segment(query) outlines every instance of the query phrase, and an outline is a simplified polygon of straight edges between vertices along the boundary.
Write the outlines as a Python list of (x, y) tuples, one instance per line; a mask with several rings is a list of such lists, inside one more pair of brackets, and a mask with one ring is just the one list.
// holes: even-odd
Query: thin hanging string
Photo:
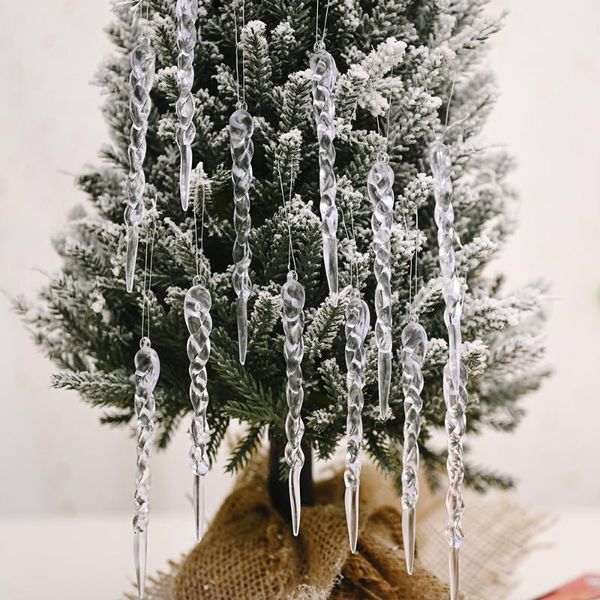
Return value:
[[(345, 212), (340, 206), (340, 210), (342, 218), (342, 222), (346, 237), (349, 242), (351, 239), (347, 226), (345, 216)], [(352, 264), (354, 260), (354, 255), (351, 260), (350, 271), (350, 286), (352, 289), (353, 285), (353, 266)]]
[[(418, 237), (415, 240), (414, 272), (415, 298), (416, 299), (418, 295), (418, 256), (419, 252), (418, 241)], [(419, 228), (419, 224), (418, 209), (419, 208), (415, 207), (415, 227), (417, 235), (418, 236)], [(414, 310), (411, 303), (410, 311), (415, 319), (417, 318)]]
[[(245, 108), (246, 104), (246, 52), (242, 47), (242, 100)], [(246, 25), (245, 0), (242, 0), (242, 32)]]
[[(140, 25), (142, 33), (147, 35), (149, 30), (149, 0), (121, 0), (115, 4), (119, 6), (131, 5), (131, 12), (135, 13), (139, 20), (143, 22)], [(145, 17), (141, 16), (143, 11), (145, 7)]]
[(327, 24), (330, 5), (330, 0), (327, 1), (324, 19), (323, 30), (322, 35), (320, 40), (319, 37), (319, 13), (320, 1), (316, 0), (316, 8), (315, 31), (315, 48), (324, 45), (327, 29)]
[[(201, 212), (200, 235), (198, 233), (197, 210), (198, 193), (195, 194), (193, 211), (195, 242), (195, 252), (196, 274), (199, 278), (200, 274), (200, 255), (204, 253), (204, 233), (205, 211), (205, 182), (203, 177), (200, 182), (196, 180), (196, 190), (199, 183), (201, 187)], [(204, 170), (202, 168), (202, 174), (204, 174)]]
[[(409, 265), (409, 298), (408, 302), (409, 306), (409, 310), (410, 312), (410, 307), (412, 303), (412, 276), (413, 262), (412, 256)], [(404, 225), (404, 229), (407, 243), (409, 239), (409, 232), (407, 219), (405, 212), (402, 215)]]
[[(356, 254), (357, 249), (357, 245), (355, 233), (354, 221), (352, 204), (350, 202), (349, 206), (350, 212), (350, 220), (352, 236), (353, 246), (353, 261), (354, 267), (356, 271), (356, 286), (358, 290), (359, 283), (358, 260)], [(352, 264), (351, 266), (351, 273), (352, 271)]]
[(277, 160), (276, 165), (281, 192), (283, 205), (286, 216), (286, 221), (288, 232), (288, 272), (293, 264), (294, 272), (297, 272), (297, 268), (293, 250), (292, 232), (290, 216), (291, 209), (292, 193), (293, 169), (290, 164), (290, 179), (289, 202), (286, 202), (286, 198), (282, 176), (279, 163)]
[(239, 107), (241, 105), (240, 90), (240, 79), (239, 56), (239, 39), (238, 34), (237, 11), (237, 7), (238, 5), (236, 1), (233, 7), (234, 28), (235, 44), (235, 57), (236, 79), (236, 87), (237, 103)]
[[(155, 236), (157, 228), (157, 223), (155, 219), (151, 230), (151, 234), (149, 229), (146, 238), (144, 264), (142, 299), (141, 335), (143, 338), (145, 333), (144, 329), (146, 325), (147, 337), (150, 338), (150, 302), (149, 293), (152, 287), (153, 260)], [(153, 208), (156, 208), (156, 197), (153, 203)]]
[(390, 89), (388, 95), (388, 111), (386, 129), (386, 153), (390, 152), (389, 151), (390, 130), (391, 126), (392, 102), (392, 84), (391, 80), (393, 77), (393, 67), (390, 72)]
[(342, 222), (346, 237), (347, 240), (353, 244), (352, 249), (352, 257), (350, 263), (350, 287), (353, 288), (353, 283), (354, 271), (356, 275), (356, 289), (358, 289), (359, 283), (359, 275), (357, 253), (357, 246), (355, 233), (353, 211), (352, 204), (349, 202), (350, 222), (350, 233), (348, 229), (345, 217), (345, 212), (340, 206), (340, 210), (342, 218)]

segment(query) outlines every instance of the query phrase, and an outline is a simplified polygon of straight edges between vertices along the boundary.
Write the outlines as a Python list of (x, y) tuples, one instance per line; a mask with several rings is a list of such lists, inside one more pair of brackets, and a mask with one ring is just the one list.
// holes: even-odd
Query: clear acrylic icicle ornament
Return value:
[(149, 520), (150, 458), (154, 426), (155, 404), (154, 392), (160, 373), (160, 363), (158, 355), (152, 347), (149, 337), (143, 337), (140, 342), (140, 349), (135, 356), (135, 395), (134, 399), (137, 431), (136, 444), (137, 455), (135, 489), (134, 497), (135, 505), (135, 510), (133, 522), (134, 538), (134, 557), (139, 599), (144, 598), (146, 575), (147, 551), (147, 531)]
[(196, 22), (198, 17), (198, 0), (177, 0), (176, 8), (178, 59), (177, 81), (179, 89), (179, 97), (176, 104), (177, 122), (177, 132), (176, 136), (181, 155), (180, 162), (180, 194), (182, 207), (184, 211), (188, 208), (192, 167), (192, 146), (196, 133), (196, 129), (193, 121), (195, 113), (195, 100), (192, 90), (194, 79), (194, 55), (197, 38)]
[(301, 417), (301, 413), (304, 396), (302, 366), (304, 351), (304, 344), (303, 340), (305, 292), (303, 285), (299, 282), (295, 271), (289, 270), (287, 280), (282, 289), (282, 318), (284, 333), (284, 354), (286, 369), (286, 396), (288, 407), (288, 413), (286, 418), (285, 427), (287, 442), (285, 449), (285, 459), (290, 469), (289, 476), (289, 489), (293, 535), (298, 535), (300, 523), (301, 509), (301, 498), (300, 475), (305, 459), (301, 445), (304, 432), (304, 424)]
[(345, 356), (347, 371), (347, 442), (346, 465), (344, 476), (345, 488), (345, 507), (347, 526), (351, 551), (355, 554), (357, 545), (359, 524), (359, 498), (361, 463), (361, 449), (363, 441), (363, 435), (362, 412), (364, 403), (363, 392), (365, 381), (367, 351), (365, 344), (370, 322), (370, 313), (369, 308), (365, 301), (361, 299), (358, 290), (353, 289), (348, 302), (345, 315), (345, 333), (346, 337)]
[(127, 188), (128, 202), (125, 212), (124, 217), (127, 228), (126, 257), (126, 285), (127, 291), (132, 292), (139, 240), (139, 227), (143, 220), (144, 210), (145, 175), (143, 169), (143, 165), (146, 153), (146, 137), (148, 126), (148, 119), (151, 107), (150, 92), (153, 86), (155, 71), (155, 54), (148, 36), (142, 35), (131, 54), (131, 66), (130, 83), (131, 87), (130, 104), (130, 112), (132, 123), (130, 133), (130, 142), (128, 150), (129, 164), (129, 172)]
[(194, 285), (187, 292), (184, 303), (184, 317), (189, 333), (187, 345), (187, 352), (190, 363), (189, 370), (191, 381), (189, 395), (194, 410), (190, 433), (192, 444), (190, 451), (190, 462), (194, 475), (194, 503), (195, 529), (197, 540), (201, 539), (204, 529), (204, 478), (209, 469), (208, 444), (210, 440), (210, 432), (207, 420), (207, 411), (209, 400), (207, 385), (207, 374), (206, 365), (209, 359), (211, 347), (210, 338), (212, 327), (212, 320), (210, 312), (212, 304), (211, 294), (204, 284), (201, 277), (197, 276), (194, 280)]
[(414, 319), (403, 330), (401, 335), (402, 343), (401, 357), (402, 373), (402, 389), (404, 397), (404, 410), (402, 488), (402, 529), (405, 560), (408, 574), (412, 575), (413, 569), (416, 538), (416, 508), (419, 492), (419, 451), (418, 440), (420, 432), (420, 415), (423, 404), (421, 394), (424, 384), (422, 369), (427, 346), (427, 335), (425, 329)]
[(434, 178), (435, 208), (435, 218), (438, 228), (438, 245), (445, 307), (444, 318), (448, 334), (449, 357), (443, 371), (443, 390), (446, 407), (445, 423), (447, 432), (448, 449), (447, 468), (449, 480), (449, 486), (446, 496), (446, 506), (448, 518), (446, 526), (446, 537), (451, 549), (449, 561), (450, 586), (452, 600), (457, 600), (459, 592), (459, 552), (463, 543), (462, 520), (464, 509), (462, 486), (464, 478), (463, 439), (466, 427), (466, 410), (468, 399), (466, 388), (467, 370), (461, 359), (461, 333), (462, 287), (456, 272), (456, 260), (454, 247), (457, 237), (454, 228), (454, 213), (452, 201), (452, 184), (450, 176), (451, 162), (449, 149), (443, 142), (442, 136), (438, 136), (430, 146), (429, 159)]
[(393, 189), (394, 173), (386, 157), (374, 163), (370, 170), (367, 181), (367, 192), (373, 207), (372, 222), (374, 258), (374, 270), (376, 281), (375, 297), (374, 301), (376, 314), (375, 337), (378, 350), (378, 386), (380, 413), (382, 419), (386, 418), (388, 407), (392, 373), (392, 301), (391, 278), (391, 234), (393, 223), (394, 194)]
[(245, 364), (248, 342), (248, 329), (247, 306), (248, 300), (251, 290), (251, 282), (249, 272), (252, 256), (249, 240), (251, 230), (250, 199), (250, 188), (253, 176), (252, 161), (254, 149), (252, 138), (254, 129), (252, 115), (242, 106), (232, 114), (229, 122), (230, 144), (232, 159), (232, 175), (234, 199), (234, 221), (235, 239), (233, 249), (234, 270), (233, 275), (233, 285), (237, 298), (237, 305), (236, 309), (238, 334), (239, 358), (241, 364)]
[(314, 118), (316, 122), (319, 153), (319, 175), (321, 227), (325, 269), (330, 293), (336, 297), (338, 293), (338, 267), (337, 244), (338, 213), (336, 203), (337, 184), (334, 168), (336, 153), (334, 142), (336, 132), (334, 119), (335, 115), (335, 107), (332, 95), (333, 89), (337, 79), (338, 72), (334, 58), (325, 48), (323, 40), (316, 42), (315, 50), (310, 59)]
[[(235, 239), (233, 249), (234, 266), (232, 284), (237, 297), (236, 308), (239, 360), (241, 364), (245, 364), (248, 342), (248, 327), (247, 306), (252, 286), (249, 272), (252, 256), (249, 240), (251, 229), (251, 211), (250, 190), (253, 177), (252, 162), (254, 151), (252, 137), (254, 130), (253, 118), (247, 110), (245, 88), (245, 73), (240, 97), (239, 54), (240, 46), (238, 38), (237, 5), (234, 11), (236, 75), (237, 101), (236, 111), (231, 115), (229, 122), (230, 148), (232, 159), (232, 175), (234, 202), (234, 223)], [(245, 2), (242, 2), (242, 30), (245, 25)], [(245, 71), (245, 61), (242, 60), (242, 70)]]

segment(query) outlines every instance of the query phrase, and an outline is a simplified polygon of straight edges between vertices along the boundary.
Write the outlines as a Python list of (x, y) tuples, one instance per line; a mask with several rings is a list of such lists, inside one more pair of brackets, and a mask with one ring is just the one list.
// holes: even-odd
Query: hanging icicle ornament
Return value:
[(135, 490), (134, 496), (135, 504), (135, 512), (133, 521), (134, 539), (134, 557), (139, 598), (143, 598), (145, 589), (147, 554), (147, 531), (149, 520), (150, 460), (154, 424), (155, 406), (154, 392), (160, 373), (160, 360), (148, 337), (143, 337), (140, 342), (140, 349), (135, 356), (135, 407), (137, 432), (136, 443), (137, 456)]
[(128, 151), (129, 161), (129, 171), (127, 191), (128, 195), (128, 201), (124, 217), (127, 228), (126, 257), (126, 288), (128, 292), (132, 292), (133, 286), (139, 239), (139, 226), (143, 220), (144, 210), (145, 175), (143, 169), (143, 165), (146, 153), (146, 137), (148, 126), (148, 119), (151, 107), (150, 92), (153, 86), (155, 71), (155, 54), (148, 36), (142, 35), (131, 54), (131, 66), (130, 83), (131, 87), (130, 104), (130, 112), (132, 123), (130, 134), (130, 142)]
[[(252, 256), (249, 240), (251, 229), (251, 214), (250, 189), (253, 177), (252, 162), (254, 151), (252, 137), (254, 130), (254, 124), (245, 102), (245, 76), (243, 86), (243, 95), (240, 99), (240, 83), (238, 54), (239, 50), (236, 10), (234, 8), (236, 55), (237, 91), (238, 99), (236, 111), (231, 115), (229, 122), (230, 146), (232, 161), (232, 175), (234, 202), (234, 221), (235, 239), (233, 249), (234, 269), (232, 279), (233, 287), (237, 297), (236, 314), (238, 334), (239, 362), (243, 365), (246, 359), (248, 340), (248, 329), (247, 306), (252, 286), (249, 273)], [(243, 9), (243, 26), (245, 22), (245, 9)]]
[(422, 369), (427, 346), (427, 333), (421, 324), (414, 320), (404, 327), (401, 335), (402, 343), (401, 359), (402, 371), (402, 389), (404, 397), (404, 414), (402, 476), (402, 528), (405, 559), (408, 574), (412, 575), (413, 569), (416, 538), (416, 508), (419, 492), (419, 451), (418, 440), (420, 432), (420, 415), (423, 404), (421, 394), (424, 384)]
[(445, 304), (444, 318), (448, 334), (449, 359), (443, 370), (443, 390), (446, 407), (446, 416), (445, 421), (448, 439), (448, 449), (447, 468), (449, 480), (449, 487), (446, 497), (446, 505), (448, 520), (446, 526), (446, 536), (451, 549), (449, 563), (451, 594), (452, 600), (457, 600), (459, 592), (459, 551), (463, 544), (462, 519), (464, 504), (462, 493), (462, 486), (464, 478), (463, 445), (462, 441), (466, 426), (466, 409), (468, 398), (466, 389), (467, 371), (461, 359), (461, 334), (462, 288), (461, 283), (456, 273), (456, 260), (454, 247), (457, 237), (454, 228), (454, 214), (452, 202), (452, 184), (450, 176), (451, 161), (449, 149), (443, 142), (442, 136), (438, 136), (430, 146), (429, 159), (434, 178), (435, 208), (435, 218), (438, 228), (439, 259), (443, 283), (443, 293)]
[[(156, 232), (156, 220), (150, 234), (149, 230), (146, 245), (142, 297), (142, 311), (140, 348), (134, 357), (135, 377), (134, 407), (136, 418), (136, 475), (135, 479), (133, 528), (134, 534), (134, 560), (139, 599), (144, 598), (147, 567), (147, 532), (149, 520), (150, 460), (154, 427), (155, 405), (154, 393), (160, 374), (160, 362), (158, 354), (152, 347), (150, 337), (150, 316), (148, 292), (152, 286), (152, 271), (154, 243)], [(155, 200), (153, 210), (155, 212)]]
[(345, 486), (345, 511), (351, 551), (355, 554), (357, 545), (359, 524), (359, 496), (361, 465), (361, 449), (363, 438), (362, 412), (364, 403), (363, 394), (365, 379), (367, 352), (365, 341), (369, 329), (370, 313), (367, 303), (361, 299), (358, 290), (353, 289), (345, 312), (345, 332), (346, 336), (345, 355), (347, 370), (347, 442), (346, 465), (344, 476)]
[[(210, 313), (212, 305), (212, 298), (203, 278), (200, 274), (200, 255), (204, 253), (205, 184), (203, 166), (200, 162), (196, 169), (194, 203), (194, 222), (196, 257), (196, 274), (192, 286), (187, 292), (184, 303), (184, 317), (189, 333), (187, 352), (189, 360), (189, 372), (191, 381), (189, 395), (193, 409), (193, 414), (190, 432), (192, 443), (190, 450), (190, 462), (194, 476), (193, 497), (196, 540), (200, 540), (203, 536), (205, 521), (205, 491), (204, 478), (210, 469), (210, 462), (208, 454), (208, 445), (210, 441), (210, 431), (207, 420), (207, 411), (209, 400), (207, 385), (207, 371), (206, 366), (210, 356), (211, 346), (212, 318)], [(201, 210), (200, 241), (198, 239), (197, 209), (199, 195), (201, 199)]]
[(305, 459), (302, 444), (304, 425), (301, 415), (304, 397), (302, 366), (304, 351), (304, 317), (305, 291), (303, 286), (298, 280), (293, 248), (290, 214), (291, 200), (294, 175), (290, 168), (290, 176), (289, 205), (286, 199), (281, 171), (277, 162), (277, 169), (288, 231), (288, 273), (286, 282), (282, 287), (282, 319), (284, 334), (284, 356), (286, 368), (286, 397), (288, 408), (285, 424), (287, 443), (285, 449), (285, 458), (289, 468), (289, 490), (292, 528), (294, 536), (298, 536), (301, 514), (301, 487), (300, 478)]
[(298, 280), (296, 272), (292, 270), (288, 274), (286, 283), (282, 286), (282, 319), (285, 338), (284, 343), (284, 354), (287, 378), (286, 387), (286, 395), (288, 410), (285, 425), (287, 440), (285, 451), (286, 462), (290, 468), (289, 479), (289, 485), (292, 525), (294, 536), (298, 535), (300, 523), (301, 502), (300, 476), (305, 458), (301, 446), (304, 429), (301, 413), (304, 396), (302, 370), (301, 365), (304, 353), (304, 346), (303, 339), (305, 292), (304, 288)]
[(376, 161), (370, 170), (367, 181), (367, 191), (373, 207), (372, 222), (374, 257), (374, 270), (376, 281), (375, 297), (374, 301), (376, 314), (375, 337), (378, 350), (378, 384), (380, 415), (383, 420), (387, 416), (392, 373), (392, 301), (391, 278), (391, 233), (393, 222), (394, 192), (393, 193), (394, 173), (388, 162), (386, 155)]
[(180, 152), (180, 194), (182, 207), (185, 212), (188, 208), (192, 167), (192, 144), (195, 138), (196, 130), (194, 123), (195, 107), (195, 100), (192, 91), (194, 80), (194, 55), (197, 38), (196, 22), (198, 17), (198, 0), (177, 0), (176, 8), (178, 59), (177, 83), (179, 88), (179, 97), (176, 104), (176, 111), (178, 120), (176, 137)]
[(233, 285), (237, 298), (237, 319), (239, 354), (240, 363), (244, 365), (246, 357), (248, 340), (247, 302), (251, 291), (251, 282), (249, 272), (252, 256), (249, 239), (251, 229), (250, 198), (249, 194), (252, 177), (252, 160), (254, 148), (252, 140), (253, 130), (253, 118), (242, 106), (232, 114), (229, 123), (231, 153), (233, 161), (232, 174), (234, 197), (234, 222), (235, 238), (233, 250), (234, 269), (233, 274)]
[(334, 143), (336, 132), (334, 120), (335, 114), (335, 108), (332, 96), (333, 89), (337, 79), (338, 73), (334, 58), (325, 48), (324, 41), (320, 40), (315, 45), (315, 50), (310, 60), (314, 117), (316, 122), (319, 153), (319, 173), (321, 228), (325, 269), (330, 293), (336, 297), (338, 293), (338, 271), (337, 238), (338, 214), (336, 203), (337, 184), (334, 169), (336, 154)]
[(207, 420), (207, 410), (209, 399), (207, 388), (207, 374), (206, 365), (209, 359), (211, 346), (210, 339), (212, 328), (212, 319), (210, 313), (212, 303), (211, 294), (204, 284), (201, 277), (195, 277), (193, 286), (187, 292), (184, 305), (184, 315), (189, 334), (187, 345), (187, 352), (190, 363), (189, 370), (191, 381), (189, 393), (194, 412), (190, 432), (192, 443), (190, 451), (190, 462), (194, 475), (194, 504), (195, 528), (197, 540), (201, 539), (204, 529), (204, 477), (208, 472), (210, 465), (208, 454), (208, 444), (210, 440), (210, 432)]

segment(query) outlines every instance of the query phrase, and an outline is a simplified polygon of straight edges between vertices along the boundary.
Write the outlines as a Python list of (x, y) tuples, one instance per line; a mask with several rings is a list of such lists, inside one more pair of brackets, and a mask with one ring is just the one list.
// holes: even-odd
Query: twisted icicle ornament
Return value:
[(231, 116), (229, 121), (230, 145), (232, 160), (232, 175), (234, 199), (234, 227), (236, 235), (233, 250), (234, 269), (232, 281), (237, 298), (237, 316), (239, 359), (241, 364), (245, 364), (248, 340), (247, 302), (251, 291), (251, 283), (249, 272), (252, 256), (249, 241), (249, 237), (251, 229), (250, 200), (249, 192), (253, 176), (252, 163), (254, 148), (252, 137), (254, 129), (252, 117), (244, 108), (238, 108)]
[(351, 551), (355, 554), (357, 545), (359, 522), (359, 497), (361, 462), (360, 455), (363, 437), (362, 413), (364, 401), (363, 396), (363, 388), (365, 384), (365, 376), (367, 353), (365, 342), (369, 327), (370, 319), (370, 313), (367, 303), (361, 299), (357, 290), (354, 289), (346, 309), (345, 335), (346, 333), (345, 356), (347, 371), (347, 442), (346, 465), (344, 477), (345, 485), (345, 506), (347, 526)]
[(187, 210), (189, 201), (191, 172), (192, 172), (192, 151), (191, 146), (197, 133), (193, 120), (195, 112), (195, 100), (192, 91), (194, 80), (194, 54), (197, 37), (198, 0), (177, 0), (176, 11), (178, 30), (177, 34), (178, 58), (177, 82), (179, 89), (179, 98), (176, 104), (176, 110), (178, 119), (177, 128), (177, 142), (181, 152), (180, 171), (180, 190), (181, 202), (183, 210)]
[(338, 270), (337, 239), (338, 213), (336, 205), (337, 184), (334, 169), (336, 154), (334, 143), (336, 132), (334, 120), (335, 108), (332, 96), (332, 91), (337, 79), (338, 73), (335, 61), (331, 54), (324, 49), (322, 43), (318, 43), (310, 60), (314, 116), (316, 121), (319, 150), (319, 173), (321, 228), (322, 235), (324, 264), (330, 293), (335, 296), (338, 292)]
[(401, 363), (402, 367), (402, 388), (404, 396), (404, 411), (405, 417), (403, 435), (402, 504), (402, 522), (403, 542), (407, 572), (412, 575), (413, 570), (416, 535), (416, 508), (419, 492), (418, 470), (419, 466), (419, 454), (418, 439), (420, 431), (420, 415), (423, 403), (421, 397), (424, 384), (422, 372), (422, 367), (425, 356), (427, 343), (427, 335), (425, 329), (417, 322), (411, 322), (403, 330), (401, 335), (402, 341)]
[(190, 399), (194, 410), (190, 433), (192, 441), (192, 446), (190, 450), (190, 462), (194, 475), (194, 508), (196, 537), (199, 541), (203, 535), (204, 523), (204, 477), (208, 472), (210, 465), (207, 449), (210, 438), (210, 432), (207, 421), (207, 410), (209, 399), (207, 388), (207, 374), (206, 365), (209, 359), (211, 346), (210, 339), (212, 328), (212, 319), (210, 313), (212, 302), (210, 292), (201, 282), (201, 278), (196, 277), (193, 285), (186, 294), (184, 305), (184, 316), (189, 333), (187, 348), (188, 357), (190, 362), (189, 371), (191, 382), (189, 392)]
[(134, 557), (139, 599), (144, 597), (146, 574), (147, 550), (147, 529), (149, 520), (150, 460), (151, 448), (154, 425), (155, 403), (154, 392), (160, 373), (160, 361), (157, 353), (151, 346), (150, 338), (145, 337), (140, 340), (140, 349), (135, 356), (135, 405), (137, 436), (136, 451), (137, 449), (136, 480), (134, 497), (135, 505), (135, 512), (133, 521), (134, 539)]
[(386, 160), (378, 160), (372, 167), (368, 175), (367, 184), (367, 192), (373, 206), (372, 223), (374, 254), (374, 271), (377, 283), (375, 293), (375, 308), (377, 317), (375, 327), (375, 336), (378, 349), (378, 383), (380, 415), (383, 420), (387, 414), (392, 372), (392, 303), (391, 280), (391, 231), (393, 223), (394, 192), (393, 194), (394, 172)]
[(443, 281), (443, 294), (446, 306), (444, 316), (448, 334), (449, 358), (443, 372), (443, 386), (446, 409), (445, 423), (448, 437), (448, 451), (447, 468), (449, 479), (449, 487), (446, 497), (446, 506), (448, 517), (446, 528), (446, 536), (451, 549), (449, 564), (450, 574), (451, 596), (452, 600), (457, 600), (459, 591), (459, 552), (463, 542), (463, 535), (461, 523), (464, 507), (462, 492), (462, 485), (464, 477), (463, 446), (462, 441), (466, 426), (466, 409), (468, 398), (466, 389), (467, 371), (461, 360), (461, 331), (460, 326), (462, 307), (462, 294), (461, 283), (456, 273), (454, 214), (452, 202), (452, 183), (450, 177), (451, 160), (448, 147), (444, 144), (441, 137), (437, 137), (430, 146), (429, 159), (434, 178), (435, 206), (435, 218), (438, 228), (439, 259)]
[(301, 510), (300, 477), (305, 458), (301, 446), (304, 429), (301, 413), (304, 396), (302, 370), (301, 365), (304, 353), (304, 345), (303, 340), (305, 291), (298, 279), (295, 271), (290, 271), (282, 288), (282, 320), (285, 337), (284, 344), (284, 355), (287, 375), (286, 394), (288, 409), (285, 425), (287, 440), (285, 451), (286, 462), (290, 468), (289, 479), (289, 489), (293, 534), (298, 536)]
[(129, 161), (128, 192), (128, 202), (124, 216), (127, 229), (126, 284), (127, 291), (132, 292), (139, 239), (138, 228), (142, 221), (144, 212), (145, 175), (143, 169), (143, 165), (146, 153), (146, 135), (148, 127), (148, 119), (151, 107), (150, 91), (153, 85), (155, 73), (155, 53), (148, 37), (142, 36), (131, 54), (131, 66), (130, 83), (131, 87), (130, 106), (130, 112), (132, 123), (130, 134), (130, 144), (128, 150)]

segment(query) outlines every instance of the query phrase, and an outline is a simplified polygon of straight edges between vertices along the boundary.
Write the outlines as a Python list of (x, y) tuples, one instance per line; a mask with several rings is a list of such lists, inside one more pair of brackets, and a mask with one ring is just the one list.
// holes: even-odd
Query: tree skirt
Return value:
[[(180, 563), (170, 562), (169, 571), (152, 578), (145, 597), (149, 600), (267, 600), (280, 599), (386, 600), (397, 599), (426, 600), (445, 599), (450, 596), (446, 585), (448, 549), (443, 533), (445, 510), (442, 496), (423, 490), (419, 501), (417, 557), (413, 577), (406, 574), (402, 545), (400, 500), (389, 482), (371, 466), (364, 465), (361, 486), (361, 527), (357, 553), (353, 556), (349, 551), (343, 503), (343, 479), (339, 472), (316, 485), (316, 507), (303, 507), (300, 534), (294, 539), (289, 526), (270, 505), (264, 465), (253, 465), (238, 480), (234, 489), (222, 505), (202, 541)], [(532, 535), (542, 527), (544, 519), (527, 513), (513, 503), (506, 494), (487, 497), (467, 492), (464, 526), (466, 542), (461, 554), (461, 586), (465, 598), (502, 599), (512, 585), (511, 574), (527, 551)]]

